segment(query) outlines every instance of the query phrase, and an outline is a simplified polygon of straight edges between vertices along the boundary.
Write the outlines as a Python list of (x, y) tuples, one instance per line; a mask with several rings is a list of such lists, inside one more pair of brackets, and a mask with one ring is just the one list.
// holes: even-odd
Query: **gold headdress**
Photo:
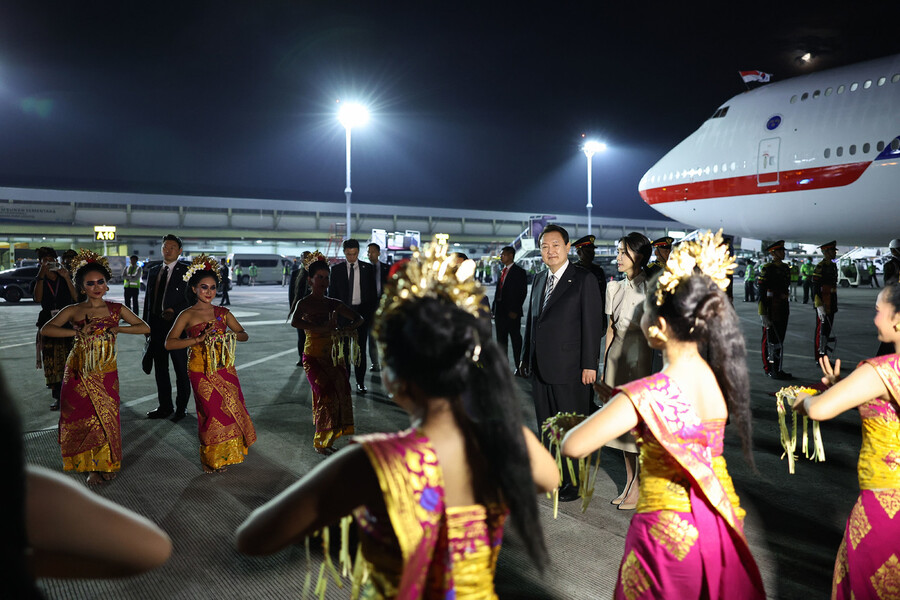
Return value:
[(205, 271), (212, 271), (216, 278), (217, 282), (221, 282), (220, 265), (217, 260), (204, 254), (200, 254), (193, 259), (187, 271), (183, 277), (184, 282), (189, 282), (192, 276), (198, 272)]
[(97, 264), (104, 269), (108, 276), (111, 276), (111, 270), (107, 258), (96, 253), (90, 250), (82, 249), (75, 257), (72, 262), (73, 265), (72, 272), (73, 279), (76, 276), (79, 270), (91, 264)]
[(412, 258), (400, 267), (389, 282), (379, 310), (379, 315), (394, 310), (410, 299), (430, 297), (447, 300), (477, 317), (482, 316), (481, 307), (482, 299), (485, 295), (485, 289), (474, 279), (475, 263), (470, 258), (457, 265), (457, 258), (448, 253), (448, 234), (436, 234), (430, 243), (426, 243), (423, 250), (414, 247)]
[(303, 261), (303, 267), (308, 271), (310, 266), (317, 261), (323, 261), (327, 263), (327, 257), (321, 253), (317, 250), (309, 254)]
[(712, 279), (721, 290), (726, 290), (729, 283), (728, 277), (733, 271), (736, 264), (725, 243), (720, 229), (715, 235), (708, 231), (695, 240), (680, 243), (673, 249), (658, 280), (658, 285), (656, 295), (656, 305), (662, 305), (665, 295), (674, 293), (681, 280), (694, 274), (698, 270)]

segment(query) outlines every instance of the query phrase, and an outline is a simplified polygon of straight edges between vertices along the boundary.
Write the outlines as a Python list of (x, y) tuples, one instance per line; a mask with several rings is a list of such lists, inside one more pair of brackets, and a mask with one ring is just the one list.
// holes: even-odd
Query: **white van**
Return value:
[[(258, 267), (257, 284), (282, 284), (283, 266), (289, 262), (280, 254), (253, 254), (233, 253), (228, 255), (232, 285), (248, 285), (250, 281), (249, 268), (252, 263)], [(235, 281), (234, 268), (238, 263), (241, 267), (241, 282)]]

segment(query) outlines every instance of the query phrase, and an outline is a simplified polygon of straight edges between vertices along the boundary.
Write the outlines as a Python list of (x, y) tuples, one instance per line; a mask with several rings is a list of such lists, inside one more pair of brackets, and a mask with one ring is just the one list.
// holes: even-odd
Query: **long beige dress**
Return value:
[[(631, 280), (626, 279), (609, 282), (606, 292), (606, 312), (614, 335), (605, 357), (603, 381), (614, 388), (649, 375), (652, 371), (652, 351), (642, 333), (640, 324), (645, 296), (648, 292), (647, 276), (642, 272)], [(637, 454), (635, 439), (629, 432), (606, 445), (609, 447)]]

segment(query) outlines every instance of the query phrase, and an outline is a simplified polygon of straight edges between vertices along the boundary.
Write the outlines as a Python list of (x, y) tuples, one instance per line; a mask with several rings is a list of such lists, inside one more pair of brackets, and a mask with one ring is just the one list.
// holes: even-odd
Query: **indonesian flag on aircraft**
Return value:
[(766, 83), (764, 82), (769, 82), (771, 78), (771, 74), (766, 73), (758, 70), (754, 70), (752, 71), (740, 71), (739, 73), (742, 79), (746, 83), (756, 81)]

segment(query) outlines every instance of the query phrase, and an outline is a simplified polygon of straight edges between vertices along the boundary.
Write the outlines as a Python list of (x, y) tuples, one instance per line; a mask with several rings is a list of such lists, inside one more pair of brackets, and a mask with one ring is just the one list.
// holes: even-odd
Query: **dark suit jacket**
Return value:
[[(386, 285), (388, 280), (388, 274), (390, 270), (390, 265), (388, 265), (383, 262), (379, 261), (378, 269), (373, 264), (373, 274), (377, 269), (378, 272), (377, 277), (380, 278), (380, 284), (381, 294), (383, 294)], [(376, 301), (380, 301), (380, 294), (377, 293), (377, 286), (376, 288), (376, 294), (377, 298)]]
[(588, 271), (570, 264), (557, 284), (546, 306), (540, 311), (540, 305), (544, 292), (549, 270), (540, 273), (534, 278), (526, 322), (526, 329), (523, 341), (522, 361), (533, 373), (536, 366), (543, 382), (551, 384), (580, 383), (582, 371), (586, 369), (596, 370), (599, 362), (600, 342), (602, 335), (602, 302), (596, 277)]
[(522, 307), (527, 295), (527, 275), (524, 269), (515, 264), (511, 265), (503, 282), (502, 288), (498, 285), (493, 304), (492, 309), (494, 315), (504, 318), (509, 318), (509, 313), (516, 313), (520, 318), (523, 313)]
[(289, 284), (289, 305), (292, 312), (295, 304), (305, 297), (309, 294), (308, 285), (308, 275), (307, 270), (301, 267), (292, 271)]
[[(357, 261), (360, 279), (360, 295), (361, 299), (360, 312), (368, 322), (377, 307), (376, 289), (373, 266), (368, 262)], [(351, 307), (351, 291), (349, 287), (347, 261), (332, 265), (328, 292), (328, 296), (338, 299)]]
[[(169, 277), (168, 285), (165, 289), (165, 296), (163, 300), (163, 309), (173, 308), (175, 318), (182, 311), (190, 306), (185, 294), (188, 284), (183, 279), (189, 266), (181, 262), (176, 262)], [(147, 282), (147, 289), (144, 300), (143, 319), (152, 327), (151, 336), (161, 335), (166, 336), (174, 321), (165, 321), (157, 316), (151, 314), (151, 306), (156, 294), (156, 284), (164, 264), (159, 264), (149, 270)]]

